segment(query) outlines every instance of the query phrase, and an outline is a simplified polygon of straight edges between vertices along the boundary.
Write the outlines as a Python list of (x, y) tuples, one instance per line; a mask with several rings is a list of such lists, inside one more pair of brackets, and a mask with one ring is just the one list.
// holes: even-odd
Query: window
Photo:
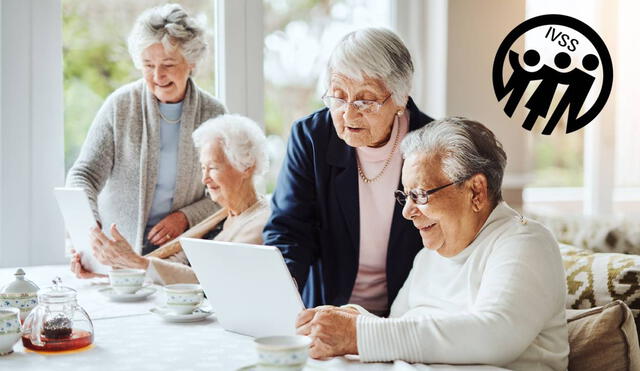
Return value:
[(272, 191), (283, 154), (285, 142), (289, 134), (290, 126), (294, 121), (309, 114), (323, 106), (321, 100), (323, 84), (320, 80), (333, 47), (345, 34), (359, 28), (374, 26), (391, 27), (391, 0), (336, 0), (332, 1), (322, 0), (300, 1), (264, 0), (264, 93), (265, 128), (269, 138), (273, 154), (271, 170), (267, 182), (267, 191)]
[(606, 3), (599, 0), (557, 2), (546, 0), (527, 1), (527, 18), (542, 14), (558, 13), (576, 17), (595, 28), (608, 45), (614, 64), (614, 86), (607, 105), (596, 121), (582, 130), (569, 134), (560, 134), (560, 127), (551, 136), (543, 136), (538, 133), (533, 134), (534, 172), (533, 180), (524, 192), (525, 210), (536, 212), (601, 214), (606, 213), (624, 214), (640, 213), (640, 149), (636, 143), (640, 128), (637, 124), (640, 117), (636, 101), (640, 90), (634, 82), (640, 78), (640, 74), (637, 70), (637, 62), (640, 57), (640, 46), (636, 36), (640, 28), (633, 16), (640, 10), (640, 5), (634, 2)]
[(616, 116), (614, 157), (615, 175), (613, 202), (613, 210), (617, 213), (629, 213), (640, 214), (640, 147), (637, 142), (640, 137), (640, 112), (637, 101), (640, 94), (640, 88), (637, 83), (640, 79), (640, 72), (637, 65), (640, 60), (640, 42), (637, 37), (640, 33), (640, 26), (634, 16), (640, 12), (640, 4), (636, 2), (619, 2), (618, 17), (617, 42), (617, 52), (615, 76), (617, 76), (614, 87), (617, 91), (616, 102)]
[[(114, 0), (97, 2), (80, 0), (63, 0), (63, 53), (64, 75), (65, 171), (72, 166), (79, 152), (95, 115), (107, 96), (122, 85), (141, 78), (141, 74), (133, 65), (127, 49), (126, 39), (138, 15), (146, 9), (166, 3), (166, 1), (154, 0), (131, 1), (123, 0)], [(199, 86), (208, 92), (215, 93), (214, 51), (213, 32), (209, 32), (208, 38), (210, 53), (200, 65), (194, 79)], [(196, 16), (213, 31), (212, 23), (215, 19), (214, 12), (215, 4), (214, 0), (186, 0), (179, 3), (192, 15)]]

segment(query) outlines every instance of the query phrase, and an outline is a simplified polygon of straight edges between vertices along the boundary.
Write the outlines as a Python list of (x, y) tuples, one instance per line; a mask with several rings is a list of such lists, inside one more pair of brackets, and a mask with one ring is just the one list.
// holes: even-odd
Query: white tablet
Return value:
[(89, 200), (84, 190), (80, 188), (60, 188), (54, 188), (54, 193), (65, 222), (65, 227), (69, 234), (75, 250), (80, 253), (82, 265), (88, 270), (93, 272), (106, 274), (112, 268), (98, 262), (93, 254), (90, 242), (90, 228), (96, 226), (96, 221), (90, 207)]
[(256, 337), (278, 335), (295, 335), (295, 323), (298, 313), (304, 309), (304, 305), (280, 251), (274, 247), (186, 238), (181, 238), (180, 242), (199, 281), (223, 328), (229, 331)]

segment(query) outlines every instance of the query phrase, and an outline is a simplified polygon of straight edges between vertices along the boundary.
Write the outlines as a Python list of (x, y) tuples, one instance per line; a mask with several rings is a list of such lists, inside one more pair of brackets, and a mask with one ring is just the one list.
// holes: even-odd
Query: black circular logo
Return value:
[[(540, 116), (546, 120), (546, 124), (541, 134), (550, 135), (566, 111), (566, 132), (570, 133), (579, 130), (589, 123), (601, 112), (611, 92), (613, 80), (613, 66), (610, 54), (602, 39), (591, 27), (579, 20), (565, 15), (550, 14), (535, 17), (525, 21), (509, 33), (501, 44), (496, 54), (493, 65), (493, 88), (499, 102), (505, 101), (504, 112), (511, 118), (528, 90), (530, 96), (524, 105), (528, 112), (522, 126), (530, 132)], [(528, 44), (533, 44), (538, 47), (528, 48), (522, 55), (511, 49), (514, 43), (526, 33)], [(561, 94), (560, 84), (567, 87)], [(505, 71), (508, 76), (505, 83), (503, 77)], [(552, 50), (551, 55), (542, 53)]]

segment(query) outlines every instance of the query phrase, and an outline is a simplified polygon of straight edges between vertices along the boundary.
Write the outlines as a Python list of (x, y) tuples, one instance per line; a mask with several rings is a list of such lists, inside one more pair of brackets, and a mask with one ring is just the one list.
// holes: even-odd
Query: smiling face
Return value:
[(221, 140), (213, 140), (202, 147), (200, 151), (200, 158), (202, 173), (202, 183), (207, 187), (211, 199), (224, 207), (229, 207), (229, 200), (234, 199), (233, 193), (240, 190), (245, 182), (251, 178), (251, 173), (249, 170), (245, 171), (240, 171), (231, 165), (224, 152)]
[(160, 43), (155, 43), (148, 47), (143, 51), (141, 56), (143, 68), (143, 75), (149, 89), (159, 101), (166, 103), (173, 103), (181, 101), (184, 97), (186, 91), (187, 81), (193, 68), (187, 61), (182, 54), (177, 48), (173, 50), (165, 50), (164, 46)]
[(349, 104), (343, 109), (331, 111), (332, 120), (338, 136), (350, 146), (355, 147), (378, 147), (384, 145), (389, 139), (396, 114), (400, 111), (404, 111), (404, 106), (397, 106), (382, 82), (376, 79), (366, 78), (362, 81), (358, 81), (339, 74), (332, 74), (330, 84), (327, 95), (342, 99), (351, 102), (357, 100), (369, 100), (384, 103), (378, 112), (366, 113), (359, 112), (353, 105)]
[[(486, 179), (481, 173), (468, 180), (457, 185), (452, 185), (430, 195), (427, 205), (417, 205), (408, 197), (403, 210), (403, 216), (407, 219), (412, 220), (415, 227), (419, 229), (423, 244), (426, 248), (436, 251), (444, 257), (451, 257), (457, 255), (471, 243), (482, 226), (488, 215), (486, 201)], [(405, 193), (417, 188), (428, 190), (453, 182), (443, 172), (441, 168), (441, 159), (437, 156), (431, 156), (423, 154), (415, 154), (409, 156), (404, 163), (402, 171), (402, 181)], [(483, 178), (485, 188), (483, 197)], [(478, 200), (484, 200), (479, 205)]]

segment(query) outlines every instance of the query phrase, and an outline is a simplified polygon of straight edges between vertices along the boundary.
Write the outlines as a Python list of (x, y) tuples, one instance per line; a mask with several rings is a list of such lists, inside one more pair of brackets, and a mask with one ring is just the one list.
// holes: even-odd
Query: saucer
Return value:
[[(258, 371), (259, 369), (257, 364), (253, 364), (251, 365), (245, 366), (237, 369), (236, 371)], [(325, 369), (309, 363), (308, 361), (302, 369), (302, 371), (313, 370), (325, 370)], [(288, 370), (286, 369), (288, 368), (284, 367), (280, 369), (283, 370)], [(296, 369), (295, 367), (293, 368), (289, 368), (292, 369)], [(273, 369), (278, 369), (277, 367)]]
[(150, 309), (150, 313), (151, 312), (159, 316), (163, 319), (169, 322), (183, 323), (200, 321), (214, 314), (211, 307), (207, 305), (197, 307), (192, 314), (177, 314), (170, 311), (165, 306), (157, 307)]
[(101, 288), (97, 291), (99, 292), (113, 301), (118, 302), (127, 302), (138, 301), (142, 300), (156, 292), (156, 288), (152, 286), (145, 286), (140, 289), (136, 292), (132, 294), (124, 294), (116, 293), (111, 287), (107, 287)]

